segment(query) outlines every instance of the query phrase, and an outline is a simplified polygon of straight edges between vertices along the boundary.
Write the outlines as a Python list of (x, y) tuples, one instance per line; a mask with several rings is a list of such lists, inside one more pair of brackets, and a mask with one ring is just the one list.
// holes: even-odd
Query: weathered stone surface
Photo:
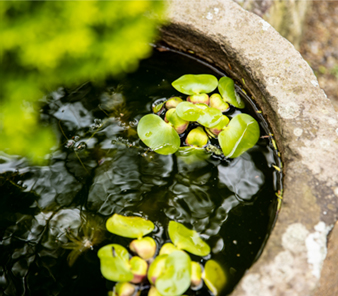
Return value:
[(327, 234), (338, 217), (338, 120), (331, 103), (320, 88), (312, 70), (290, 43), (279, 34), (266, 22), (257, 16), (244, 10), (234, 2), (217, 0), (202, 1), (186, 1), (172, 0), (169, 6), (171, 23), (162, 29), (162, 40), (175, 48), (185, 51), (192, 51), (198, 56), (226, 71), (239, 81), (245, 80), (244, 89), (251, 95), (265, 115), (274, 133), (284, 164), (284, 204), (277, 223), (261, 257), (250, 269), (234, 291), (233, 295), (249, 296), (312, 295), (318, 285), (322, 265), (326, 255), (326, 242)]

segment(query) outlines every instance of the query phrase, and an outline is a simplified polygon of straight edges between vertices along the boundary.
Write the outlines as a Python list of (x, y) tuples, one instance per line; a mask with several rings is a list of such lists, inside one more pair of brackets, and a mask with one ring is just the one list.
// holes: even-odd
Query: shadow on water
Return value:
[[(153, 57), (142, 62), (138, 71), (118, 81), (108, 80), (104, 87), (95, 87), (88, 82), (71, 92), (61, 89), (52, 93), (43, 109), (42, 117), (57, 129), (60, 146), (51, 153), (50, 166), (31, 166), (22, 158), (0, 154), (0, 183), (1, 187), (0, 208), (0, 289), (7, 295), (106, 295), (112, 285), (101, 276), (97, 251), (99, 247), (107, 243), (115, 242), (128, 245), (129, 239), (117, 237), (105, 231), (105, 220), (114, 213), (147, 217), (155, 223), (155, 230), (151, 235), (160, 245), (168, 241), (167, 225), (170, 220), (176, 220), (199, 232), (212, 248), (211, 257), (221, 263), (228, 277), (225, 294), (229, 293), (260, 253), (266, 241), (276, 216), (277, 200), (275, 193), (280, 187), (280, 177), (272, 166), (279, 161), (269, 138), (260, 139), (256, 146), (237, 159), (225, 161), (214, 157), (189, 166), (182, 157), (174, 155), (163, 156), (152, 152), (139, 141), (136, 132), (137, 122), (144, 115), (151, 112), (151, 102), (179, 94), (171, 86), (171, 82), (184, 74), (210, 73), (220, 78), (221, 73), (195, 60), (173, 52), (154, 52)], [(204, 295), (209, 294), (205, 288), (188, 295)], [(261, 134), (266, 135), (269, 131), (262, 125)], [(255, 110), (251, 107), (245, 111), (253, 114)], [(239, 110), (231, 110), (232, 114), (237, 114)]]

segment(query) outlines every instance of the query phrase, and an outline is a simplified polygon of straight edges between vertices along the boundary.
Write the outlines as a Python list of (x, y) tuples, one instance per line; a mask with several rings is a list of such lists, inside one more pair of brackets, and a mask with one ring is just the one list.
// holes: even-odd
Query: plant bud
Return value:
[(165, 268), (166, 260), (168, 256), (169, 255), (163, 254), (165, 255), (160, 255), (156, 257), (149, 267), (148, 274), (147, 276), (150, 283), (154, 285), (156, 281), (157, 278), (161, 275)]
[(171, 97), (166, 103), (165, 107), (169, 110), (169, 109), (176, 108), (176, 106), (180, 103), (184, 101), (179, 97)]
[(155, 286), (151, 286), (151, 287), (148, 293), (148, 296), (162, 296), (158, 291)]
[(164, 103), (166, 102), (156, 102), (152, 104), (152, 109), (153, 113), (157, 114), (164, 110)]
[(114, 290), (116, 291), (112, 294), (115, 296), (133, 296), (135, 292), (136, 289), (134, 285), (128, 282), (120, 282), (116, 284)]
[(161, 248), (159, 254), (160, 255), (166, 254), (168, 255), (173, 252), (179, 250), (171, 243), (165, 243)]
[(228, 117), (224, 115), (222, 115), (222, 118), (220, 122), (215, 126), (211, 128), (207, 129), (207, 131), (210, 135), (210, 133), (214, 136), (218, 136), (219, 133), (228, 125), (229, 121), (230, 121)]
[(135, 253), (142, 258), (142, 259), (147, 260), (151, 258), (155, 255), (156, 251), (156, 244), (155, 240), (150, 237), (145, 237), (140, 239), (136, 239), (131, 242), (129, 246), (130, 250)]
[(165, 121), (170, 123), (176, 131), (179, 134), (183, 133), (187, 128), (189, 124), (189, 121), (186, 121), (182, 119), (177, 115), (175, 107), (167, 111), (165, 117)]
[(200, 264), (196, 262), (192, 261), (191, 264), (191, 286), (192, 290), (197, 290), (203, 285), (202, 276), (202, 268)]
[(200, 147), (200, 148), (205, 146), (206, 145), (208, 141), (208, 137), (206, 133), (204, 131), (202, 127), (198, 127), (196, 128), (191, 130), (188, 135), (186, 139), (186, 144), (191, 146)]
[(219, 94), (212, 94), (210, 98), (210, 107), (216, 108), (222, 112), (228, 111), (230, 107), (228, 103), (225, 102)]
[(187, 101), (192, 103), (195, 104), (202, 103), (208, 105), (209, 105), (209, 96), (206, 94), (195, 94), (197, 95), (192, 95), (187, 97)]
[(147, 274), (148, 265), (146, 261), (137, 256), (133, 256), (129, 261), (131, 268), (131, 270), (134, 276), (131, 282), (135, 284), (141, 283), (145, 278)]

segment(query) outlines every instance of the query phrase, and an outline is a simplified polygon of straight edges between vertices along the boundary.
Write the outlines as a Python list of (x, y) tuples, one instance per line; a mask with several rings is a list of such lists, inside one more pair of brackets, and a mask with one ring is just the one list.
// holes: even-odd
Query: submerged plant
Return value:
[[(204, 271), (200, 263), (192, 261), (187, 252), (202, 257), (209, 255), (210, 251), (210, 247), (199, 235), (196, 231), (188, 229), (180, 223), (173, 221), (169, 221), (168, 233), (172, 243), (165, 243), (160, 249), (157, 256), (155, 256), (157, 247), (155, 240), (150, 237), (144, 237), (142, 236), (148, 234), (155, 228), (152, 222), (141, 217), (130, 217), (114, 214), (107, 222), (107, 229), (111, 232), (118, 235), (130, 238), (137, 238), (130, 243), (129, 250), (135, 253), (139, 256), (132, 256), (125, 247), (117, 244), (109, 244), (101, 248), (98, 252), (98, 256), (100, 260), (101, 272), (104, 277), (111, 281), (117, 282), (111, 295), (116, 296), (129, 296), (138, 295), (146, 286), (149, 289), (148, 296), (178, 296), (182, 295), (190, 288), (197, 291), (203, 287), (203, 281), (214, 295), (219, 295), (225, 286), (226, 280), (224, 272), (217, 262), (213, 260), (207, 261)], [(142, 258), (141, 253), (148, 254)], [(151, 286), (147, 286), (147, 280)]]
[[(241, 98), (236, 92), (234, 82), (230, 77), (223, 77), (218, 81), (216, 77), (208, 74), (194, 75), (183, 75), (172, 83), (173, 87), (180, 92), (188, 96), (185, 101), (178, 97), (172, 97), (167, 102), (162, 101), (159, 105), (153, 106), (154, 114), (145, 115), (140, 121), (137, 128), (137, 132), (140, 138), (146, 145), (157, 153), (166, 155), (176, 153), (182, 147), (180, 143), (197, 148), (205, 148), (209, 142), (209, 138), (217, 138), (223, 154), (226, 158), (234, 158), (239, 156), (249, 149), (253, 147), (259, 139), (260, 133), (259, 125), (254, 118), (247, 114), (242, 113), (235, 116), (230, 120), (223, 112), (229, 111), (231, 105), (236, 108), (243, 109), (245, 105)], [(209, 97), (208, 93), (214, 92), (217, 87), (219, 92), (213, 94)], [(195, 128), (190, 131), (189, 124), (194, 123)], [(188, 129), (189, 133), (186, 135), (182, 134)], [(159, 116), (165, 113), (164, 120)]]

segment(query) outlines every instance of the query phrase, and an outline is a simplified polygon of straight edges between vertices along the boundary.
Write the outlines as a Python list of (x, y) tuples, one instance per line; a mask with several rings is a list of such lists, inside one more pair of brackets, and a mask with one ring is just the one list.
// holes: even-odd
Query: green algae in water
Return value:
[[(71, 92), (60, 90), (52, 93), (43, 109), (42, 120), (54, 126), (58, 133), (60, 146), (51, 155), (50, 165), (41, 167), (31, 166), (22, 158), (0, 154), (0, 182), (1, 186), (0, 211), (0, 289), (7, 295), (106, 295), (113, 285), (101, 276), (97, 250), (106, 244), (117, 243), (127, 247), (131, 240), (114, 235), (105, 230), (106, 219), (114, 213), (142, 216), (154, 222), (155, 230), (150, 234), (160, 246), (170, 240), (167, 231), (169, 220), (177, 221), (198, 232), (211, 248), (211, 254), (202, 260), (203, 265), (208, 259), (216, 260), (223, 268), (227, 278), (227, 284), (221, 295), (226, 295), (231, 292), (244, 273), (260, 255), (276, 217), (277, 205), (276, 191), (280, 189), (281, 174), (272, 167), (279, 164), (275, 149), (268, 138), (263, 138), (251, 149), (236, 159), (226, 160), (216, 156), (190, 164), (184, 158), (173, 155), (160, 155), (152, 152), (139, 141), (136, 131), (138, 121), (146, 114), (150, 113), (154, 102), (181, 95), (170, 86), (172, 81), (187, 73), (212, 74), (219, 78), (223, 75), (215, 69), (197, 60), (169, 51), (165, 52), (155, 52), (151, 58), (142, 62), (138, 71), (118, 81), (109, 80), (105, 87), (95, 87), (88, 83)], [(226, 114), (230, 118), (242, 112), (247, 112), (256, 118), (261, 126), (261, 135), (270, 134), (262, 115), (255, 115), (255, 107), (249, 102), (243, 110), (231, 108)], [(185, 295), (210, 295), (205, 285), (200, 291), (187, 291)], [(200, 261), (200, 257), (191, 255), (192, 260)]]

